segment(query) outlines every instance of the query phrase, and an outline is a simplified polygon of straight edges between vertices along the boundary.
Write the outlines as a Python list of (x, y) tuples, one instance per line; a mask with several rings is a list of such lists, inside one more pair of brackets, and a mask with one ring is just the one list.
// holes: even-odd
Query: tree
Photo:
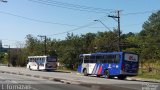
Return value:
[(118, 39), (117, 35), (115, 31), (111, 31), (107, 32), (98, 32), (96, 37), (94, 41), (95, 46), (97, 46), (97, 51), (118, 51), (118, 47), (117, 49), (118, 45)]
[(159, 39), (160, 33), (160, 11), (157, 12), (152, 14), (149, 18), (143, 25), (143, 29), (139, 34), (140, 39), (141, 43), (142, 43), (141, 48), (144, 48), (140, 51), (144, 53), (142, 53), (143, 58), (152, 59), (159, 59), (160, 57), (160, 37)]

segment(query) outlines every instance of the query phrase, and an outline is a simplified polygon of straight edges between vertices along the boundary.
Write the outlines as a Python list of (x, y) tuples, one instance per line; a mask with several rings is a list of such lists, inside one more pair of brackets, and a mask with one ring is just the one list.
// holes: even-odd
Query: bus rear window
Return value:
[(56, 62), (57, 60), (57, 58), (55, 57), (47, 57), (47, 62)]
[(124, 56), (124, 60), (127, 61), (139, 62), (138, 61), (138, 55), (134, 54), (125, 54)]

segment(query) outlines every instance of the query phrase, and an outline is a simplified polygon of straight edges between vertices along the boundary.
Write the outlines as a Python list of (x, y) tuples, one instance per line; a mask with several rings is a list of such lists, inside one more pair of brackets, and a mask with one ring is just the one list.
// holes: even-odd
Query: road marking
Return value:
[(11, 83), (16, 84), (17, 84), (19, 83), (15, 81), (11, 81)]
[(33, 90), (39, 90), (39, 89), (31, 87)]
[(16, 84), (18, 84), (18, 82), (10, 80), (6, 80), (6, 78), (2, 77), (0, 77), (0, 79), (4, 80), (4, 82)]

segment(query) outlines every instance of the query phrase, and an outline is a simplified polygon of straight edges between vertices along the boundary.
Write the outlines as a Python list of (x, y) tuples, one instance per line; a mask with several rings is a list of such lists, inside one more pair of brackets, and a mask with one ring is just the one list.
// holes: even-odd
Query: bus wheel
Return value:
[(29, 65), (29, 70), (32, 70), (30, 66)]
[(106, 78), (110, 78), (109, 70), (105, 70), (104, 73), (104, 77)]
[(118, 76), (118, 79), (123, 80), (127, 79), (126, 78), (126, 76)]
[(84, 69), (83, 72), (84, 76), (88, 76), (87, 71), (87, 69)]
[(39, 66), (37, 66), (37, 70), (39, 70)]
[(97, 75), (97, 77), (101, 77), (101, 75)]

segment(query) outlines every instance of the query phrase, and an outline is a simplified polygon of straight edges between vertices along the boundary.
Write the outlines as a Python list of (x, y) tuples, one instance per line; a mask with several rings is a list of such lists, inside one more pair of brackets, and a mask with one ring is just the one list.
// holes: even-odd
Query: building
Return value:
[(9, 48), (8, 46), (8, 48), (4, 48), (2, 42), (2, 40), (0, 40), (0, 52), (7, 52)]

